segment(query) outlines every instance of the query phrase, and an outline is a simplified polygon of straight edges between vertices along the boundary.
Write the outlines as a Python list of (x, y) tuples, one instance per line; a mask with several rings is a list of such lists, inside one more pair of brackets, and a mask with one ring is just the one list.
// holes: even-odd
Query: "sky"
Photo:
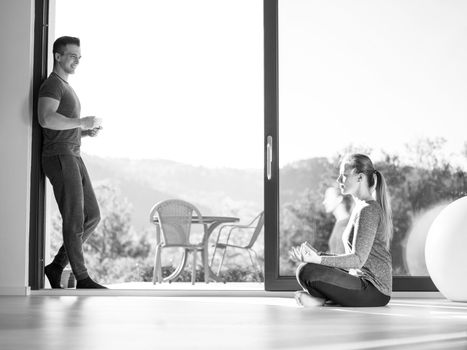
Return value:
[[(101, 156), (167, 159), (190, 164), (214, 167), (262, 168), (264, 120), (263, 101), (263, 30), (262, 0), (170, 0), (136, 0), (130, 3), (122, 0), (75, 1), (56, 0), (55, 36), (70, 35), (81, 37), (82, 60), (75, 76), (69, 78), (82, 103), (82, 115), (95, 115), (103, 119), (104, 129), (97, 139), (83, 139), (83, 152)], [(279, 0), (279, 105), (280, 165), (316, 156), (332, 156), (350, 144), (404, 154), (405, 144), (427, 137), (443, 137), (448, 140), (445, 151), (451, 159), (458, 158), (466, 140), (467, 120), (467, 2), (460, 0), (325, 0)]]

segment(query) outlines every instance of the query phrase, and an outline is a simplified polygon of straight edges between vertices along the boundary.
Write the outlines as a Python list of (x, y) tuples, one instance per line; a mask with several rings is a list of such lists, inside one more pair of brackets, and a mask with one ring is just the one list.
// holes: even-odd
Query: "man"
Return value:
[(81, 58), (80, 43), (79, 39), (65, 36), (57, 39), (53, 45), (54, 65), (53, 71), (42, 85), (39, 92), (38, 111), (39, 124), (43, 127), (43, 140), (42, 165), (44, 172), (52, 184), (54, 193), (62, 218), (63, 244), (56, 255), (52, 263), (45, 267), (45, 273), (50, 283), (52, 288), (61, 288), (60, 283), (62, 271), (69, 261), (77, 282), (77, 288), (106, 288), (91, 279), (88, 274), (84, 260), (82, 245), (94, 231), (100, 220), (100, 213), (98, 205), (87, 170), (80, 156), (81, 136), (96, 136), (100, 129), (100, 120), (94, 116), (80, 117), (80, 103), (78, 97), (67, 81), (70, 74), (74, 74)]

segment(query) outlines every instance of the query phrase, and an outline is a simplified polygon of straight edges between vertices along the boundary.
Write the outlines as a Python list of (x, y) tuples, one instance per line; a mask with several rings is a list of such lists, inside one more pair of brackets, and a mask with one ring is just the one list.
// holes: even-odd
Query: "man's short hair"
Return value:
[(54, 44), (53, 45), (53, 54), (58, 53), (63, 54), (66, 46), (68, 44), (80, 46), (80, 39), (75, 37), (66, 36), (62, 36), (55, 40)]

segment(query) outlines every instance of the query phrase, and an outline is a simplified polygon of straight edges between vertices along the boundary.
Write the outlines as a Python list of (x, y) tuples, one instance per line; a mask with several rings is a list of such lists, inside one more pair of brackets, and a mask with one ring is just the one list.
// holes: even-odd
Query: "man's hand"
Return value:
[(87, 130), (83, 130), (82, 135), (83, 136), (88, 136), (93, 137), (97, 136), (100, 130), (102, 130), (102, 127), (100, 126), (95, 128)]
[(101, 126), (102, 122), (103, 121), (99, 118), (94, 117), (96, 116), (87, 116), (89, 117), (84, 117), (80, 119), (80, 125), (81, 129), (86, 130), (96, 129), (97, 128)]

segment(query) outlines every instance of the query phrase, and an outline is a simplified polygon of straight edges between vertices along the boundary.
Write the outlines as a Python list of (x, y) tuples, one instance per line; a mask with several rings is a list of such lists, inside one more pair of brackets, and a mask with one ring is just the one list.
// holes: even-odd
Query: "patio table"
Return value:
[[(209, 246), (208, 242), (211, 235), (218, 226), (222, 224), (229, 223), (238, 222), (239, 218), (235, 217), (219, 216), (206, 216), (202, 215), (202, 223), (206, 224), (207, 228), (202, 240), (205, 245), (205, 248), (202, 252), (202, 260), (204, 265), (206, 261), (209, 261), (208, 256), (205, 257), (205, 254), (208, 255), (208, 250)], [(179, 265), (173, 273), (169, 276), (162, 280), (167, 281), (177, 278), (183, 270), (186, 264), (186, 250), (184, 250), (183, 255), (181, 261)], [(223, 280), (213, 272), (208, 263), (208, 268), (209, 276), (205, 277), (205, 282), (207, 283), (211, 280), (218, 282)], [(152, 220), (156, 227), (156, 241), (160, 243), (160, 228), (158, 224), (157, 226), (158, 220), (157, 216)], [(193, 216), (191, 222), (193, 224), (200, 224), (201, 222), (198, 216)]]

